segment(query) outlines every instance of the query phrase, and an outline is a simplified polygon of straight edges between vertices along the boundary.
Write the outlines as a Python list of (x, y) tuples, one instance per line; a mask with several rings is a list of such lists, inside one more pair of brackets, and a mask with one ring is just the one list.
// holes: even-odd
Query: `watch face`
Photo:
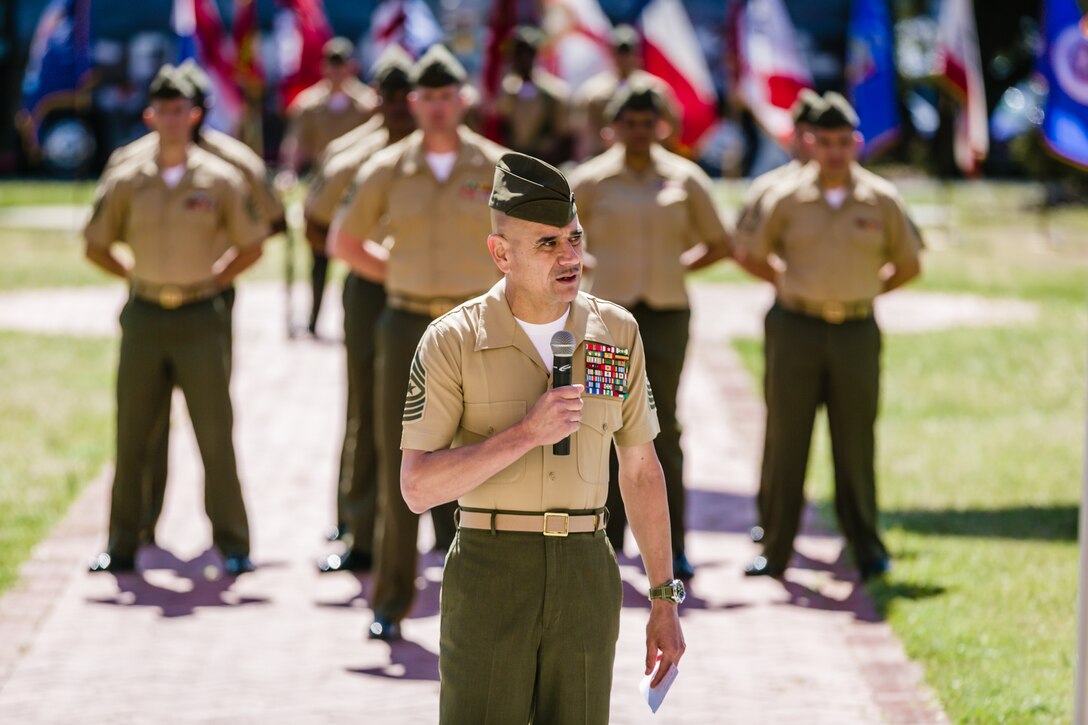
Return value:
[(674, 601), (678, 604), (683, 603), (686, 598), (686, 590), (682, 581), (674, 579), (672, 583), (674, 591)]

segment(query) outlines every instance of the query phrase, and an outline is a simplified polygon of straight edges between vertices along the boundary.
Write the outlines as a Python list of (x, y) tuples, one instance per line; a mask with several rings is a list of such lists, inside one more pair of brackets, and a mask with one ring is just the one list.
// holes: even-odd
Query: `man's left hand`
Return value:
[(661, 663), (655, 676), (651, 683), (651, 687), (657, 687), (671, 666), (676, 665), (684, 654), (686, 647), (680, 623), (676, 604), (662, 601), (653, 601), (649, 621), (647, 625), (646, 675), (650, 674), (660, 655)]

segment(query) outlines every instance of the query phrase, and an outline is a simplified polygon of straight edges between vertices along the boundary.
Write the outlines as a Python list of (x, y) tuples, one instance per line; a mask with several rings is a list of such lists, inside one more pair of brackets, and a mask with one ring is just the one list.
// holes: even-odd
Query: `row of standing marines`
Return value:
[[(338, 39), (325, 49), (326, 80), (300, 97), (285, 147), (288, 169), (312, 169), (305, 209), (306, 234), (316, 253), (345, 261), (344, 336), (348, 362), (347, 416), (337, 492), (337, 533), (346, 549), (319, 562), (321, 571), (371, 571), (372, 639), (397, 639), (416, 592), (418, 511), (430, 509), (437, 549), (448, 552), (442, 594), (442, 722), (484, 722), (471, 713), (502, 712), (497, 721), (520, 721), (534, 707), (537, 722), (605, 722), (620, 601), (614, 552), (623, 550), (628, 517), (653, 589), (646, 664), (676, 662), (684, 651), (676, 610), (693, 569), (685, 554), (683, 461), (676, 410), (690, 318), (684, 275), (728, 257), (776, 288), (776, 301), (766, 318), (765, 383), (768, 417), (754, 538), (765, 548), (746, 574), (781, 576), (791, 558), (803, 503), (803, 484), (815, 412), (827, 407), (836, 479), (835, 510), (862, 578), (884, 573), (889, 559), (878, 532), (874, 458), (881, 344), (872, 300), (918, 275), (921, 240), (893, 186), (854, 163), (857, 119), (844, 98), (803, 93), (795, 107), (794, 162), (753, 182), (732, 234), (703, 171), (661, 144), (677, 116), (660, 83), (643, 74), (617, 80), (600, 115), (608, 122), (601, 152), (566, 176), (534, 156), (567, 153), (552, 132), (526, 157), (491, 142), (465, 127), (465, 69), (439, 45), (416, 61), (394, 48), (378, 59), (369, 89), (344, 70), (352, 50)], [(228, 575), (252, 571), (248, 523), (235, 461), (230, 396), (233, 279), (260, 258), (262, 241), (285, 228), (284, 209), (259, 157), (231, 137), (200, 126), (208, 81), (197, 67), (164, 68), (152, 83), (146, 120), (153, 132), (115, 153), (104, 173), (85, 235), (90, 260), (128, 282), (117, 384), (117, 456), (107, 550), (92, 563), (93, 571), (133, 572), (139, 545), (152, 542), (165, 488), (171, 391), (179, 386), (185, 395), (205, 470), (205, 507)], [(575, 333), (574, 380), (581, 385), (550, 391), (551, 335), (563, 328)], [(535, 100), (545, 94), (537, 70), (523, 60), (504, 84), (510, 99)], [(570, 457), (553, 456), (550, 445), (562, 430), (573, 434)], [(509, 124), (526, 123), (517, 103), (499, 100)], [(517, 47), (534, 48), (533, 31), (523, 30)], [(585, 652), (585, 664), (571, 673), (571, 652)], [(118, 242), (131, 248), (131, 261), (114, 250)], [(500, 668), (489, 658), (508, 652)]]

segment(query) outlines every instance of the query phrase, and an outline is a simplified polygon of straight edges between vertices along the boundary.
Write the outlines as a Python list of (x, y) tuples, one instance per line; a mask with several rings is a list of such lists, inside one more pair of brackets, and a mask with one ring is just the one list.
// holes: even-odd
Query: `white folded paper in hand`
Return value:
[(670, 688), (678, 674), (678, 668), (672, 664), (660, 683), (654, 687), (649, 686), (655, 676), (661, 664), (660, 658), (655, 665), (653, 671), (642, 679), (639, 685), (639, 689), (653, 713), (657, 712)]

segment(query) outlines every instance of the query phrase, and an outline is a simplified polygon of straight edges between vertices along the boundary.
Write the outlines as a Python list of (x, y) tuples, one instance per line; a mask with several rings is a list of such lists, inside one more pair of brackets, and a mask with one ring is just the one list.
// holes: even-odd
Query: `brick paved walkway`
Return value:
[[(218, 578), (200, 501), (201, 474), (194, 442), (181, 402), (175, 406), (168, 499), (156, 547), (140, 552), (141, 576), (87, 576), (84, 563), (104, 545), (109, 471), (89, 486), (57, 530), (34, 554), (34, 569), (0, 603), (0, 721), (16, 723), (434, 723), (437, 698), (437, 604), (442, 562), (424, 556), (418, 605), (404, 627), (406, 641), (393, 646), (365, 641), (367, 577), (316, 575), (312, 560), (329, 549), (319, 535), (332, 521), (334, 472), (342, 423), (343, 361), (339, 344), (284, 340), (281, 289), (255, 282), (239, 290), (235, 378), (236, 439), (259, 570), (234, 582)], [(637, 698), (645, 617), (644, 576), (632, 558), (621, 568), (627, 587), (613, 693), (613, 723), (942, 723), (945, 717), (919, 683), (921, 675), (839, 560), (841, 541), (809, 520), (787, 582), (744, 580), (740, 568), (757, 550), (745, 534), (755, 515), (752, 502), (761, 428), (762, 404), (728, 344), (729, 335), (756, 333), (767, 294), (753, 286), (697, 288), (689, 369), (682, 391), (690, 498), (690, 557), (699, 568), (682, 615), (689, 648), (669, 700), (655, 718)], [(113, 335), (122, 292), (114, 288), (11, 294), (0, 299), (0, 325), (77, 334)], [(323, 324), (330, 337), (337, 333), (334, 292)], [(886, 300), (911, 312), (910, 295)]]

